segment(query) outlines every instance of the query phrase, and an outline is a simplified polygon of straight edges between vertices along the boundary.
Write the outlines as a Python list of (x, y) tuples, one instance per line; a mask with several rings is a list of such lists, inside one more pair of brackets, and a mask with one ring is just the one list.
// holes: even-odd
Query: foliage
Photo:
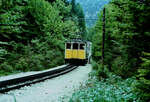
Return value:
[(9, 62), (5, 62), (1, 64), (0, 67), (0, 75), (7, 75), (13, 72), (13, 67), (12, 66), (7, 63)]
[[(52, 1), (42, 0), (3, 0), (3, 2), (0, 8), (0, 25), (1, 23), (0, 32), (0, 65), (3, 70), (0, 71), (3, 72), (8, 72), (12, 73), (17, 71), (20, 72), (20, 71), (41, 70), (53, 67), (60, 65), (64, 63), (64, 41), (73, 37), (76, 37), (76, 33), (79, 32), (79, 21), (75, 21), (71, 19), (64, 20), (66, 19), (64, 18), (70, 18), (72, 17), (72, 13), (71, 8), (72, 10), (72, 5), (68, 2), (64, 0), (56, 0)], [(8, 71), (7, 69), (8, 66)]]
[[(140, 97), (141, 101), (149, 101), (149, 88), (149, 67), (150, 69), (149, 63), (149, 59), (150, 43), (148, 39), (150, 39), (150, 29), (147, 27), (150, 26), (148, 22), (150, 19), (150, 7), (149, 0), (144, 1), (138, 0), (112, 0), (109, 4), (105, 6), (106, 12), (106, 24), (105, 31), (106, 29), (105, 36), (105, 51), (104, 49), (105, 53), (104, 63), (107, 68), (112, 73), (120, 76), (123, 78), (127, 78), (133, 76), (138, 72), (137, 79), (137, 80), (134, 86), (135, 92), (139, 92), (138, 93), (136, 97)], [(100, 63), (101, 61), (101, 57), (102, 33), (103, 29), (102, 26), (103, 22), (102, 21), (102, 17), (103, 10), (99, 15), (99, 19), (94, 27), (95, 33), (93, 36), (93, 59), (97, 62), (95, 63)], [(101, 73), (101, 71), (99, 72), (100, 68), (101, 65), (96, 64), (93, 68), (97, 67), (97, 73)], [(94, 32), (94, 31), (90, 31), (90, 32)], [(143, 54), (141, 53), (144, 52)]]
[(85, 87), (81, 87), (80, 91), (76, 91), (72, 96), (69, 102), (135, 102), (133, 101), (139, 102), (143, 102), (139, 99), (141, 98), (137, 96), (138, 92), (133, 92), (132, 89), (133, 89), (132, 84), (136, 82), (135, 79), (136, 78), (129, 78), (125, 80), (120, 77), (114, 75), (104, 80), (98, 81), (95, 79), (90, 79)]
[(103, 78), (108, 78), (111, 73), (109, 71), (105, 65), (103, 69), (102, 65), (100, 63), (96, 63), (94, 60), (92, 63), (92, 67), (95, 71), (96, 69), (96, 71), (95, 75), (101, 80)]
[(86, 31), (85, 20), (84, 13), (81, 6), (79, 5), (81, 4), (77, 4), (76, 6), (77, 12), (76, 11), (77, 15), (77, 16), (79, 19), (78, 20), (79, 24), (77, 25), (79, 25), (79, 29), (81, 34), (84, 39), (86, 39)]
[(95, 34), (96, 33), (95, 28), (96, 27), (90, 27), (92, 28), (88, 28), (87, 31), (87, 40), (92, 42), (92, 38)]
[[(126, 78), (135, 74), (140, 65), (140, 60), (142, 50), (143, 51), (149, 51), (149, 42), (148, 40), (150, 36), (149, 35), (150, 32), (148, 28), (144, 27), (146, 26), (144, 25), (149, 26), (148, 22), (149, 14), (149, 10), (148, 3), (147, 1), (139, 4), (138, 0), (132, 1), (134, 0), (112, 0), (109, 4), (105, 6), (106, 10), (106, 25), (105, 30), (106, 28), (105, 37), (105, 48), (104, 53), (105, 51), (105, 57), (104, 62), (108, 69), (116, 74)], [(103, 14), (102, 10), (101, 13), (94, 29), (96, 32), (93, 37), (93, 57), (95, 61), (100, 62), (101, 56), (102, 33), (102, 12)], [(141, 10), (145, 10), (145, 15), (143, 14)], [(139, 19), (136, 21), (134, 20)], [(143, 18), (146, 17), (146, 19)]]
[(147, 53), (143, 52), (142, 63), (140, 69), (138, 69), (138, 73), (139, 73), (137, 77), (138, 78), (138, 82), (134, 85), (136, 86), (135, 91), (141, 93), (140, 95), (143, 101), (144, 99), (145, 102), (150, 100), (150, 76), (149, 78), (150, 72), (150, 53)]
[(1, 48), (0, 51), (0, 62), (4, 60), (6, 55), (7, 55), (7, 50)]
[(78, 36), (84, 39), (86, 39), (86, 27), (84, 13), (82, 8), (80, 4), (75, 2), (77, 1), (75, 0), (71, 0), (72, 10), (71, 8), (72, 13), (72, 17), (75, 22), (76, 20), (76, 24), (77, 23), (79, 27), (79, 31), (77, 32)]

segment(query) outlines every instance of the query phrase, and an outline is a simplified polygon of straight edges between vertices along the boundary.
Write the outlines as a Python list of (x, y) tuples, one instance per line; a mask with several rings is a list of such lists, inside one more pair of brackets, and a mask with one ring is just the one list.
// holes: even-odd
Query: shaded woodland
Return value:
[[(1, 0), (0, 5), (0, 75), (8, 75), (6, 74), (28, 71), (42, 70), (45, 69), (64, 64), (64, 42), (69, 39), (79, 36), (79, 37), (83, 37), (86, 32), (85, 23), (84, 19), (80, 20), (80, 17), (84, 18), (83, 10), (80, 5), (78, 5), (73, 1), (69, 2), (65, 0), (10, 0)], [(80, 32), (84, 32), (79, 35), (77, 34)], [(75, 20), (71, 17), (76, 18)]]
[[(103, 23), (102, 21), (103, 17), (103, 13), (102, 9), (100, 14), (99, 19), (96, 24), (95, 27), (91, 28), (89, 34), (89, 40), (93, 41), (93, 59), (97, 62), (94, 62), (94, 66), (97, 70), (97, 75), (100, 77), (105, 77), (103, 78), (109, 77), (109, 73), (112, 73), (118, 76), (120, 76), (124, 79), (136, 76), (137, 81), (134, 86), (136, 92), (138, 92), (142, 95), (141, 99), (145, 101), (145, 102), (149, 100), (150, 93), (150, 40), (149, 42), (150, 36), (150, 28), (149, 30), (150, 22), (149, 24), (150, 18), (150, 0), (142, 0), (144, 1), (138, 0), (113, 0), (111, 1), (106, 6), (105, 4), (106, 14), (106, 18), (105, 39), (105, 43), (104, 52), (105, 50), (104, 59), (104, 68), (102, 67), (101, 62), (102, 52), (101, 54), (102, 44), (102, 28)], [(92, 35), (93, 39), (90, 39)]]

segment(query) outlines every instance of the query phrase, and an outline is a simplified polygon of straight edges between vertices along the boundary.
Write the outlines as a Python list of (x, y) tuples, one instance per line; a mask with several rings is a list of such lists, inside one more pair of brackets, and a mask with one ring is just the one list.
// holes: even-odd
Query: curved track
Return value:
[(4, 93), (14, 89), (18, 89), (24, 86), (25, 86), (39, 82), (44, 81), (44, 80), (59, 76), (60, 75), (64, 74), (71, 71), (79, 66), (69, 65), (67, 65), (67, 66), (57, 69), (45, 72), (43, 72), (36, 74), (22, 77), (11, 79), (10, 80), (0, 81), (0, 93)]

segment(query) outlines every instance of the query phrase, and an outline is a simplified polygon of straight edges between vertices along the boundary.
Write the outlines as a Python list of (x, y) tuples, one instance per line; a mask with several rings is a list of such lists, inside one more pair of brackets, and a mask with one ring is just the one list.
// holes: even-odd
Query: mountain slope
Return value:
[[(111, 0), (76, 0), (77, 3), (80, 3), (83, 8), (85, 14), (85, 18), (97, 18), (97, 16), (101, 8), (102, 9), (103, 8), (105, 4), (106, 4)], [(89, 20), (87, 21), (86, 19), (87, 25), (87, 26), (91, 26), (96, 22), (92, 20), (93, 21)]]

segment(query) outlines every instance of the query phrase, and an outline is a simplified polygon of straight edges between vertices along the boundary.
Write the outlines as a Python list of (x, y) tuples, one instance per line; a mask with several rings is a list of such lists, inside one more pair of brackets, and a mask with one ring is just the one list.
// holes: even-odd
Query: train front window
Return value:
[(73, 43), (73, 49), (78, 49), (78, 43)]
[(84, 50), (85, 44), (80, 44), (80, 49), (83, 50)]
[(66, 45), (66, 49), (71, 49), (71, 43), (67, 43)]

